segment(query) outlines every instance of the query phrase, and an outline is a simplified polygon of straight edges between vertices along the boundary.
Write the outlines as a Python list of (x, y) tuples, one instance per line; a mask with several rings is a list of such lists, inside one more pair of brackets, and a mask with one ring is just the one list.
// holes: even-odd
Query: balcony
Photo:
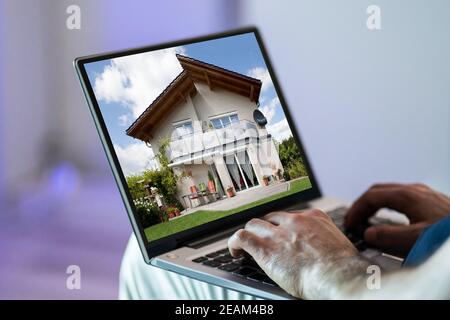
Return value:
[(237, 123), (234, 123), (227, 127), (218, 129), (213, 128), (209, 128), (195, 131), (189, 134), (171, 139), (169, 146), (168, 155), (169, 159), (171, 162), (179, 160), (189, 159), (192, 154), (199, 154), (209, 151), (213, 151), (226, 145), (238, 141), (245, 141), (246, 138), (257, 138), (259, 134), (255, 123), (247, 120), (241, 120)]

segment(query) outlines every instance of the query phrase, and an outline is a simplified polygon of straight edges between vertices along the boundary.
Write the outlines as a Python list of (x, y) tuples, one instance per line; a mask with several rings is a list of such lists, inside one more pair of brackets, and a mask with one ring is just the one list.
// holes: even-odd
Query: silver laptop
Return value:
[[(288, 109), (258, 32), (254, 27), (215, 35), (152, 46), (79, 58), (75, 60), (75, 66), (99, 134), (116, 180), (145, 261), (155, 266), (206, 282), (266, 299), (283, 299), (291, 297), (282, 290), (249, 258), (236, 259), (230, 256), (227, 247), (227, 238), (252, 217), (260, 217), (274, 210), (319, 208), (329, 213), (339, 228), (343, 229), (342, 225), (347, 203), (322, 196), (292, 117), (296, 112), (296, 108)], [(356, 234), (345, 233), (361, 252), (384, 268), (398, 268), (402, 260), (368, 247)], [(395, 223), (395, 215), (387, 215), (371, 222)]]

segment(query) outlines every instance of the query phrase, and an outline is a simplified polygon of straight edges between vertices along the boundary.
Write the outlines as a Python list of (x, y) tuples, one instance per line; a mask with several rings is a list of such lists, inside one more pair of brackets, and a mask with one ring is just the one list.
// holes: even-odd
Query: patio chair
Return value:
[(200, 200), (201, 197), (199, 191), (196, 185), (192, 185), (194, 186), (190, 186), (190, 190), (191, 194), (189, 196), (190, 202), (192, 207), (193, 207), (192, 202), (192, 200), (198, 199), (198, 200), (201, 205)]

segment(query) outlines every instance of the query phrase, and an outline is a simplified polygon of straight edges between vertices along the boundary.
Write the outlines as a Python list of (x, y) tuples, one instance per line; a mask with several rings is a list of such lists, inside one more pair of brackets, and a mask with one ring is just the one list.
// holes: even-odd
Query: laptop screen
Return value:
[(134, 205), (134, 214), (150, 242), (259, 206), (312, 188), (305, 164), (269, 71), (254, 33), (250, 32), (220, 38), (138, 53), (86, 63), (84, 67), (105, 124)]

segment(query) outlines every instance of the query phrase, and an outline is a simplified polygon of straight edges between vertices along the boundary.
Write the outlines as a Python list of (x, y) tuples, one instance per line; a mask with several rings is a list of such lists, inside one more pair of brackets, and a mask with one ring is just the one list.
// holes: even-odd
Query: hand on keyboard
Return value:
[(308, 298), (324, 298), (327, 293), (325, 287), (334, 281), (345, 281), (346, 273), (350, 265), (353, 271), (364, 273), (368, 263), (358, 256), (358, 252), (349, 240), (336, 226), (327, 214), (319, 210), (309, 210), (302, 212), (293, 213), (283, 212), (274, 212), (261, 219), (253, 219), (246, 224), (245, 228), (237, 231), (230, 239), (228, 244), (233, 257), (239, 257), (245, 252), (251, 255), (259, 266), (281, 287), (295, 297)]
[[(352, 230), (356, 234), (363, 234), (366, 242), (394, 255), (405, 256), (412, 247), (424, 228), (450, 214), (450, 197), (435, 191), (425, 185), (417, 184), (394, 184), (378, 184), (373, 186), (358, 199), (349, 210), (345, 218), (345, 227)], [(382, 225), (369, 227), (366, 221), (380, 209), (385, 207), (392, 209), (405, 214), (410, 220), (410, 225)]]

